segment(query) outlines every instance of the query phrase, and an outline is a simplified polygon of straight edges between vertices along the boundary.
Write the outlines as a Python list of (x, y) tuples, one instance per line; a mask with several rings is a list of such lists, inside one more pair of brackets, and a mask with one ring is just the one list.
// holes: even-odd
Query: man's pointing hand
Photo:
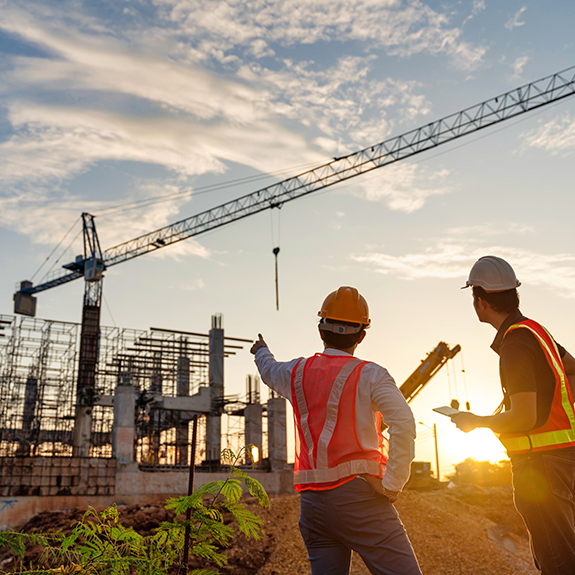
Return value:
[(261, 334), (258, 334), (258, 339), (252, 346), (250, 350), (251, 353), (255, 355), (257, 351), (257, 350), (263, 347), (268, 347)]

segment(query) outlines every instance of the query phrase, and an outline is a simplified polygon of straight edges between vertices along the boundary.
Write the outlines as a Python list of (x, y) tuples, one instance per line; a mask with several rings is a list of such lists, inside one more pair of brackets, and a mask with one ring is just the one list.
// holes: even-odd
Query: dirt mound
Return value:
[[(407, 531), (425, 575), (534, 575), (538, 573), (532, 565), (528, 545), (528, 537), (521, 519), (513, 507), (511, 488), (466, 486), (447, 490), (427, 492), (407, 491), (401, 496), (396, 506)], [(272, 499), (270, 509), (263, 509), (253, 500), (246, 500), (247, 507), (264, 520), (266, 534), (260, 541), (248, 540), (242, 536), (238, 537), (233, 547), (225, 550), (229, 563), (220, 570), (226, 575), (291, 575), (295, 573), (309, 573), (306, 551), (298, 531), (299, 496), (292, 495)], [(160, 507), (128, 506), (119, 509), (122, 523), (145, 535), (151, 534), (161, 521), (171, 521), (174, 515)], [(23, 527), (23, 531), (52, 531), (58, 529), (69, 532), (70, 524), (81, 519), (84, 511), (76, 510), (71, 512), (43, 513), (35, 517)], [(0, 549), (0, 571), (13, 569), (10, 551)], [(367, 575), (368, 571), (359, 557), (354, 556), (351, 575)], [(25, 562), (38, 560), (40, 549), (30, 549)]]

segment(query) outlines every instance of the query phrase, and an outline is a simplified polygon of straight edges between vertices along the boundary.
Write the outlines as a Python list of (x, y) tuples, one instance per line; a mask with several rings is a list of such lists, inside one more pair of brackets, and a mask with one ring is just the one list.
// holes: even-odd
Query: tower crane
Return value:
[[(31, 281), (22, 281), (19, 289), (14, 295), (15, 313), (35, 316), (36, 300), (33, 294), (85, 277), (85, 284), (77, 390), (76, 422), (87, 421), (85, 416), (90, 412), (95, 392), (95, 373), (98, 351), (98, 336), (103, 273), (107, 268), (228, 224), (268, 209), (279, 208), (288, 202), (341, 182), (407, 158), (568, 97), (575, 94), (575, 66), (569, 68), (506, 92), (443, 118), (361, 150), (339, 157), (307, 171), (136, 238), (101, 251), (93, 215), (82, 213), (84, 244), (84, 254), (54, 273), (43, 283), (34, 286)], [(75, 437), (75, 446), (81, 440)]]

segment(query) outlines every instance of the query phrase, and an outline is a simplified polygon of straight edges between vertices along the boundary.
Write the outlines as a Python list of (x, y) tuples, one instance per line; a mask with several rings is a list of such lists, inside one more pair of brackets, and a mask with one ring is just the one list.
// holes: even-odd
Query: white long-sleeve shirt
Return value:
[[(400, 491), (409, 478), (410, 464), (414, 457), (415, 423), (412, 412), (388, 371), (380, 365), (371, 362), (364, 365), (359, 376), (356, 395), (356, 417), (357, 435), (363, 448), (369, 449), (373, 447), (365, 438), (373, 436), (374, 412), (379, 411), (389, 428), (389, 451), (386, 469), (382, 482), (383, 487), (390, 491)], [(255, 354), (255, 362), (261, 377), (266, 385), (291, 402), (291, 383), (292, 373), (300, 357), (287, 362), (278, 362), (267, 347), (260, 347)], [(327, 355), (350, 355), (339, 350), (328, 348), (322, 352)]]

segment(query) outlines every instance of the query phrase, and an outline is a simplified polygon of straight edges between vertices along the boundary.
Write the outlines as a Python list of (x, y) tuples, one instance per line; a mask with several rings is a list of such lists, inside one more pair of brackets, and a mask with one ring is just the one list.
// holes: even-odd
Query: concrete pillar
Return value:
[(89, 457), (90, 455), (91, 442), (92, 406), (75, 405), (75, 421), (72, 435), (73, 447), (73, 455), (76, 457)]
[(209, 333), (209, 383), (211, 395), (211, 412), (206, 419), (206, 464), (212, 467), (219, 467), (221, 458), (221, 415), (223, 411), (224, 385), (224, 331), (222, 325), (222, 317), (219, 313), (212, 317), (212, 328)]
[(287, 446), (286, 423), (286, 399), (281, 397), (270, 398), (267, 402), (268, 426), (268, 455), (271, 468), (272, 471), (282, 469), (287, 466)]
[(113, 455), (119, 464), (128, 464), (134, 462), (135, 434), (135, 413), (136, 389), (132, 386), (120, 385), (116, 387), (113, 404), (114, 414), (114, 419), (112, 443)]
[[(262, 416), (263, 408), (261, 404), (257, 404), (249, 404), (244, 408), (245, 426), (245, 445), (254, 445), (258, 450), (258, 455), (259, 461), (261, 461), (262, 455)], [(252, 458), (252, 454), (246, 451), (246, 463), (249, 464), (255, 463)]]
[[(176, 465), (188, 465), (189, 437), (188, 424), (188, 420), (183, 418), (180, 413), (177, 417), (178, 423), (176, 429)], [(182, 397), (190, 396), (190, 361), (186, 354), (185, 344), (183, 340), (182, 345), (181, 354), (177, 361), (177, 396)]]

